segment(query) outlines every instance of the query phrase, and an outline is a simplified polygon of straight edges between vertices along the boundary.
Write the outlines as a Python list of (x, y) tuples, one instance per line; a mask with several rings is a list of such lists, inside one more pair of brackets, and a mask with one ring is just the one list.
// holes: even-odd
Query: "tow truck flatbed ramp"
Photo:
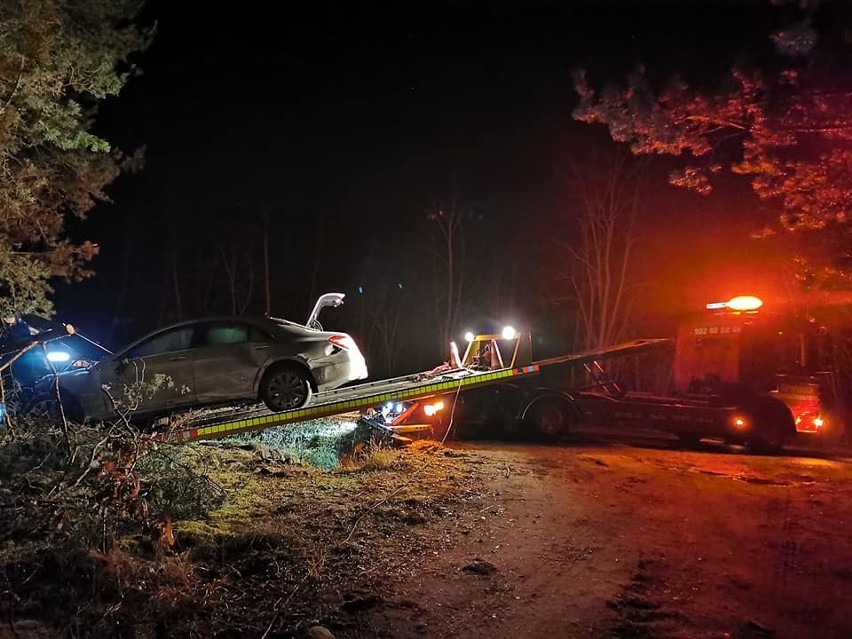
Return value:
[(218, 438), (372, 408), (390, 402), (421, 400), (469, 389), (508, 382), (520, 378), (529, 378), (538, 374), (543, 366), (572, 363), (578, 364), (620, 356), (671, 341), (670, 340), (636, 340), (605, 348), (546, 359), (525, 366), (483, 371), (472, 370), (467, 368), (453, 369), (435, 373), (427, 372), (359, 384), (316, 394), (306, 407), (275, 413), (261, 405), (213, 409), (194, 415), (172, 427), (166, 438), (178, 442)]
[(389, 402), (417, 400), (505, 381), (518, 377), (536, 375), (539, 371), (538, 366), (530, 365), (520, 368), (478, 372), (464, 369), (452, 370), (430, 377), (425, 377), (421, 374), (379, 381), (318, 393), (310, 404), (302, 408), (274, 413), (260, 406), (192, 420), (185, 426), (170, 433), (169, 438), (175, 441), (185, 441), (216, 438), (253, 431), (370, 408)]

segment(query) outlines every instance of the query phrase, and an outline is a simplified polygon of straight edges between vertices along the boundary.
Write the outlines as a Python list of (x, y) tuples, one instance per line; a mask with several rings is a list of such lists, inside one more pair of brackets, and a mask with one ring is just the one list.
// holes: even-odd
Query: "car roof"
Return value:
[(122, 350), (139, 343), (163, 332), (184, 327), (192, 327), (207, 323), (244, 323), (271, 330), (292, 328), (300, 330), (316, 332), (301, 324), (283, 319), (252, 315), (235, 316), (231, 315), (218, 315), (187, 320), (158, 328), (143, 335), (131, 342), (126, 344)]

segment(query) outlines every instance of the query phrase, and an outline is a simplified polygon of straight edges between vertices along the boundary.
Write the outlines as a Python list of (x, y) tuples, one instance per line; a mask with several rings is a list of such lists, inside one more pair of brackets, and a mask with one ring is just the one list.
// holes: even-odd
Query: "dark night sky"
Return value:
[[(433, 203), (457, 194), (465, 206), (483, 216), (487, 236), (513, 248), (512, 259), (534, 260), (536, 238), (530, 232), (564, 206), (559, 166), (609, 139), (570, 119), (575, 99), (571, 85), (571, 69), (587, 65), (594, 77), (620, 79), (640, 60), (655, 70), (675, 69), (703, 79), (722, 73), (742, 50), (759, 56), (769, 48), (767, 35), (780, 16), (769, 2), (602, 2), (371, 2), (339, 1), (209, 3), (150, 0), (145, 16), (159, 23), (153, 46), (136, 59), (144, 74), (131, 80), (120, 97), (103, 105), (96, 128), (119, 148), (147, 147), (145, 171), (123, 177), (110, 189), (115, 203), (98, 207), (80, 232), (103, 245), (92, 281), (59, 290), (58, 311), (103, 340), (122, 340), (171, 319), (170, 252), (176, 246), (184, 269), (188, 249), (215, 252), (216, 243), (260, 222), (262, 210), (269, 213), (272, 242), (273, 314), (299, 319), (306, 313), (318, 246), (321, 252), (316, 289), (339, 289), (354, 296), (364, 254), (393, 256), (391, 268), (421, 276), (424, 265), (406, 262), (407, 250), (430, 232), (425, 218)], [(262, 296), (257, 295), (251, 310), (262, 310)]]

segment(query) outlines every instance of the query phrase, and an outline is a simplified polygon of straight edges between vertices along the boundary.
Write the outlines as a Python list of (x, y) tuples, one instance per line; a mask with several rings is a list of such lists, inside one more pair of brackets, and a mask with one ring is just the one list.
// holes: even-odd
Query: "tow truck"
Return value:
[[(682, 324), (676, 339), (639, 339), (599, 349), (537, 360), (532, 359), (531, 335), (508, 327), (500, 334), (467, 335), (467, 347), (462, 357), (455, 343), (450, 345), (450, 359), (432, 370), (318, 393), (307, 407), (275, 413), (260, 405), (219, 408), (170, 417), (164, 430), (166, 439), (176, 442), (218, 438), (341, 414), (359, 412), (371, 423), (402, 438), (408, 433), (426, 431), (432, 434), (451, 425), (493, 436), (512, 429), (550, 440), (564, 438), (575, 424), (586, 423), (660, 429), (674, 434), (685, 444), (694, 444), (706, 436), (746, 444), (760, 451), (777, 451), (799, 432), (819, 433), (828, 423), (822, 400), (823, 379), (787, 371), (778, 375), (767, 374), (774, 364), (769, 348), (784, 331), (769, 321), (769, 334), (763, 327), (769, 315), (758, 311), (763, 303), (754, 297), (740, 297), (714, 305)], [(675, 392), (661, 395), (626, 391), (605, 373), (607, 360), (675, 346), (674, 368)], [(566, 383), (566, 369), (581, 367), (588, 383), (577, 389)]]
[[(479, 436), (520, 431), (553, 440), (563, 438), (575, 424), (585, 424), (665, 431), (674, 435), (686, 446), (693, 446), (706, 437), (747, 446), (759, 452), (776, 452), (797, 436), (823, 436), (832, 429), (837, 433), (842, 420), (836, 382), (830, 369), (814, 367), (821, 335), (810, 322), (798, 326), (789, 316), (762, 311), (763, 301), (753, 296), (738, 296), (726, 302), (715, 302), (681, 322), (676, 340), (645, 340), (570, 357), (561, 357), (535, 362), (542, 374), (533, 382), (521, 380), (463, 394), (454, 418), (457, 428)], [(604, 360), (674, 345), (672, 376), (676, 390), (662, 394), (627, 392), (604, 369)], [(501, 335), (471, 335), (464, 362), (473, 362), (483, 350), (494, 349)], [(582, 365), (586, 383), (576, 389), (559, 373), (567, 363)]]
[[(497, 339), (486, 336), (478, 336), (487, 340), (480, 352), (474, 353), (475, 339), (469, 343), (464, 358), (460, 357), (457, 346), (452, 342), (450, 359), (432, 370), (394, 378), (362, 383), (316, 394), (309, 405), (293, 410), (273, 412), (261, 405), (220, 408), (170, 418), (167, 430), (169, 440), (177, 442), (218, 438), (346, 413), (363, 412), (373, 423), (396, 433), (434, 429), (430, 423), (413, 423), (417, 420), (435, 416), (461, 395), (477, 389), (523, 386), (527, 380), (538, 377), (544, 368), (569, 363), (579, 364), (646, 348), (669, 340), (637, 340), (587, 353), (571, 354), (536, 362), (528, 361), (522, 364), (518, 355), (525, 334), (513, 332), (511, 337), (495, 336), (514, 345), (509, 359), (504, 361)], [(541, 394), (542, 399), (557, 394), (556, 390)], [(528, 410), (531, 421), (537, 418), (538, 412)]]

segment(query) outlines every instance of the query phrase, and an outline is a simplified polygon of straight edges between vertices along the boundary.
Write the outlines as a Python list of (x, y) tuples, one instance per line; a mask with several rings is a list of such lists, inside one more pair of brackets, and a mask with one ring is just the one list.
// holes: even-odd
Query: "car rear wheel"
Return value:
[(307, 372), (291, 365), (280, 365), (272, 368), (263, 378), (260, 389), (260, 398), (271, 411), (278, 412), (300, 408), (310, 401), (312, 394), (311, 381)]

